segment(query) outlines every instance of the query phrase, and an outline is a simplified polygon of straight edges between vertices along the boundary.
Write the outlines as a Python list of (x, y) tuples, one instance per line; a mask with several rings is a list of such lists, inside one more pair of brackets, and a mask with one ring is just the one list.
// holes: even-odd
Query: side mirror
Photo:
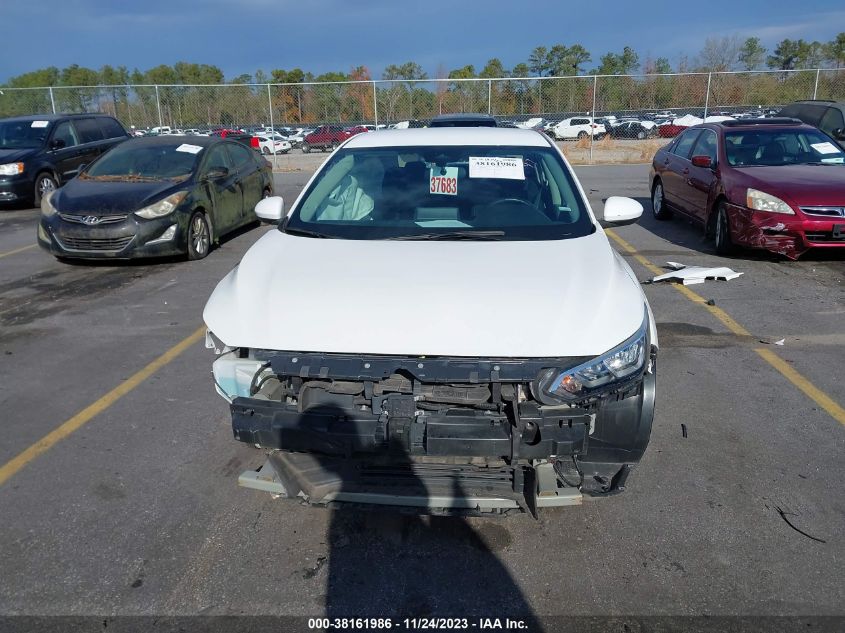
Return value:
[(834, 130), (833, 130), (832, 134), (836, 139), (841, 140), (845, 140), (845, 128), (838, 128)]
[(51, 149), (55, 149), (54, 150), (63, 148), (67, 145), (66, 144), (65, 140), (61, 139), (54, 139), (50, 144)]
[(210, 169), (207, 173), (207, 178), (214, 180), (225, 177), (229, 175), (229, 169), (226, 167), (215, 167)]
[(278, 224), (284, 217), (284, 202), (282, 197), (278, 196), (273, 196), (261, 200), (255, 207), (255, 212), (259, 219), (263, 222), (271, 224)]
[(691, 161), (694, 166), (706, 168), (712, 168), (712, 161), (709, 156), (699, 155), (691, 157)]
[(635, 223), (641, 216), (643, 212), (643, 208), (641, 204), (635, 200), (627, 197), (613, 196), (605, 200), (604, 211), (604, 216), (601, 222), (602, 226), (621, 226)]

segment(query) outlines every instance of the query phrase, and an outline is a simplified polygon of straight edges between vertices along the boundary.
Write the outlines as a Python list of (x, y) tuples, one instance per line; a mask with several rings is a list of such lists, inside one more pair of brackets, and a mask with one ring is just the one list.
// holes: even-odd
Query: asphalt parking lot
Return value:
[[(717, 257), (698, 229), (680, 220), (660, 224), (650, 217), (646, 165), (576, 168), (598, 214), (604, 197), (623, 194), (643, 200), (647, 212), (639, 224), (615, 230), (616, 244), (643, 281), (652, 275), (643, 262), (727, 265), (745, 274), (737, 279), (692, 287), (700, 299), (665, 283), (644, 286), (657, 320), (660, 339), (657, 412), (650, 447), (622, 495), (577, 507), (503, 519), (422, 518), (308, 508), (235, 485), (240, 471), (261, 465), (263, 453), (232, 440), (227, 404), (215, 394), (209, 374), (213, 355), (197, 336), (148, 371), (138, 372), (199, 330), (203, 305), (214, 287), (267, 227), (241, 232), (201, 261), (110, 265), (64, 264), (33, 246), (38, 210), (0, 210), (0, 529), (0, 614), (195, 614), (382, 615), (386, 614), (689, 615), (844, 615), (845, 591), (837, 579), (845, 575), (845, 411), (842, 360), (845, 356), (845, 256), (814, 254), (796, 263), (754, 252), (729, 259)], [(310, 168), (276, 174), (278, 190), (290, 202), (310, 175)]]

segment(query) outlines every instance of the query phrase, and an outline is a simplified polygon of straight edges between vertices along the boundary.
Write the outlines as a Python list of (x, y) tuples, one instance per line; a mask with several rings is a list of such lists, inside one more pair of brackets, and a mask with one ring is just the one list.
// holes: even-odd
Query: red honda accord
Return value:
[(739, 246), (765, 249), (796, 259), (810, 248), (845, 248), (845, 154), (833, 139), (817, 129), (793, 119), (776, 118), (700, 124), (689, 128), (655, 154), (650, 174), (653, 214), (659, 220), (669, 220), (676, 211), (700, 223), (708, 236), (714, 237), (718, 254), (727, 254)]

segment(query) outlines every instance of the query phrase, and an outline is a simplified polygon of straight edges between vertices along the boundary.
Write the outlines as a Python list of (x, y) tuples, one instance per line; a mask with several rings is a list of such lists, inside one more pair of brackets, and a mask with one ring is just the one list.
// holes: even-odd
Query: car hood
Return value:
[(187, 183), (176, 183), (172, 181), (152, 182), (108, 182), (75, 178), (58, 190), (53, 199), (53, 203), (59, 211), (68, 213), (81, 212), (91, 215), (118, 213), (131, 213), (160, 199), (169, 193), (187, 188)]
[(15, 148), (13, 149), (0, 149), (0, 164), (3, 164), (22, 161), (39, 151), (39, 148)]
[(743, 184), (771, 194), (799, 206), (816, 206), (831, 205), (842, 206), (845, 202), (845, 192), (842, 185), (845, 180), (845, 165), (789, 165), (787, 166), (759, 166), (739, 168), (735, 171), (743, 175)]
[(632, 335), (643, 322), (644, 300), (640, 287), (616, 257), (602, 231), (577, 239), (523, 242), (413, 241), (376, 241), (321, 239), (293, 236), (272, 229), (248, 251), (239, 265), (217, 285), (205, 308), (203, 317), (210, 330), (228, 346), (313, 352), (478, 357), (594, 356), (608, 350)]

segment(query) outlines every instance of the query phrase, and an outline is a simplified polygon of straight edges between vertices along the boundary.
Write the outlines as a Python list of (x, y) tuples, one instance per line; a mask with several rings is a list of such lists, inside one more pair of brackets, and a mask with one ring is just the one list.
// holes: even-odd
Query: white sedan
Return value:
[(215, 289), (204, 309), (208, 346), (218, 355), (213, 364), (214, 387), (230, 405), (235, 440), (272, 451), (261, 473), (245, 472), (238, 482), (305, 503), (350, 502), (504, 513), (579, 504), (584, 496), (606, 496), (623, 490), (632, 464), (640, 460), (649, 441), (654, 408), (657, 334), (650, 308), (634, 273), (611, 245), (602, 225), (632, 224), (641, 216), (642, 206), (631, 198), (608, 197), (600, 222), (560, 149), (541, 132), (516, 129), (470, 127), (415, 129), (355, 135), (341, 145), (318, 170), (286, 213), (281, 197), (266, 198), (256, 206), (257, 217), (278, 227), (265, 233)]
[(285, 154), (289, 152), (292, 146), (289, 141), (278, 138), (271, 138), (267, 136), (259, 135), (255, 137), (258, 139), (258, 148), (261, 153), (265, 155), (278, 154)]

